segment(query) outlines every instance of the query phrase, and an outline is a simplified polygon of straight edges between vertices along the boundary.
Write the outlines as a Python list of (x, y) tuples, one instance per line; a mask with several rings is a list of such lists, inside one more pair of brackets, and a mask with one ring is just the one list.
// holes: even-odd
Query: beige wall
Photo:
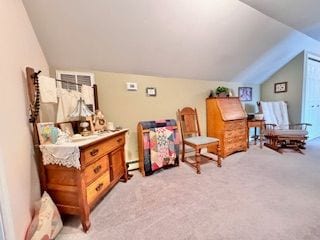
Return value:
[[(261, 100), (266, 101), (272, 101), (283, 100), (288, 102), (289, 121), (292, 123), (297, 123), (301, 121), (301, 111), (303, 78), (304, 56), (304, 52), (302, 52), (276, 73), (269, 79), (261, 85)], [(288, 82), (288, 91), (283, 93), (274, 93), (274, 84), (278, 82)]]
[(1, 111), (0, 166), (0, 201), (4, 216), (6, 231), (6, 238), (9, 240), (17, 240), (24, 239), (25, 232), (31, 219), (31, 210), (34, 200), (39, 198), (39, 183), (33, 158), (32, 143), (28, 119), (26, 91), (25, 79), (24, 74), (26, 66), (32, 66), (45, 72), (48, 72), (48, 66), (33, 30), (21, 0), (2, 0), (0, 6), (0, 27), (1, 31), (0, 44), (1, 53), (0, 57), (1, 89), (0, 99), (1, 105)]
[[(100, 108), (105, 114), (107, 121), (111, 121), (120, 126), (130, 129), (127, 147), (127, 160), (135, 160), (138, 158), (136, 137), (136, 126), (139, 121), (146, 120), (153, 120), (171, 118), (176, 119), (176, 113), (177, 109), (187, 106), (197, 107), (198, 111), (202, 133), (206, 134), (206, 124), (205, 101), (209, 94), (210, 90), (222, 85), (232, 88), (235, 95), (237, 95), (238, 87), (243, 85), (232, 83), (214, 81), (210, 81), (183, 79), (166, 78), (128, 74), (101, 72), (95, 72), (95, 76), (98, 87), (98, 92)], [(260, 99), (260, 85), (251, 85), (253, 88), (253, 101), (246, 103), (246, 108), (251, 112), (255, 111), (255, 102)], [(145, 87), (155, 87), (157, 90), (157, 97), (147, 97), (145, 91)], [(126, 82), (136, 82), (138, 85), (138, 91), (132, 92), (126, 90)]]

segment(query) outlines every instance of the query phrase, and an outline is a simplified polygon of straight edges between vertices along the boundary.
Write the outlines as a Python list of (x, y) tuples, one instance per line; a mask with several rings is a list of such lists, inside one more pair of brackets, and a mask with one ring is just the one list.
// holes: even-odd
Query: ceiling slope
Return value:
[(320, 5), (320, 0), (270, 0), (241, 0), (241, 1), (263, 13), (309, 36), (319, 41), (320, 41), (320, 17), (319, 13)]
[(237, 81), (260, 84), (305, 48), (305, 44), (318, 48), (318, 42), (267, 16), (237, 0), (192, 0), (188, 1), (182, 0), (137, 0), (99, 0), (94, 1), (80, 0), (57, 0), (53, 1), (45, 0), (23, 0), (31, 21), (50, 66), (62, 69), (85, 69), (170, 77), (228, 81)]
[(291, 60), (296, 56), (303, 51), (318, 53), (320, 53), (320, 43), (317, 41), (299, 32), (294, 31), (281, 41), (280, 41), (258, 58), (251, 64), (232, 79), (232, 81), (239, 82), (251, 83), (255, 84), (264, 82), (266, 80), (288, 63)]

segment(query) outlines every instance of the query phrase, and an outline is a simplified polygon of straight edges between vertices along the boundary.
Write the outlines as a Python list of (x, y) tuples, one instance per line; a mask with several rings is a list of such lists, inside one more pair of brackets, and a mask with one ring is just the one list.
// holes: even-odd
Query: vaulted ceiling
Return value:
[[(238, 0), (159, 0), (97, 0), (93, 1), (85, 0), (54, 0), (23, 0), (26, 9), (48, 62), (51, 67), (62, 69), (76, 69), (97, 70), (148, 75), (209, 80), (234, 81), (253, 83), (261, 83), (283, 66), (295, 56), (305, 49), (315, 51), (320, 50), (319, 42), (266, 15)], [(259, 1), (247, 0), (253, 5)]]
[(281, 0), (275, 1), (265, 0), (240, 0), (243, 2), (265, 14), (295, 29), (300, 31), (313, 38), (320, 41), (320, 16), (319, 12), (320, 6), (320, 0)]

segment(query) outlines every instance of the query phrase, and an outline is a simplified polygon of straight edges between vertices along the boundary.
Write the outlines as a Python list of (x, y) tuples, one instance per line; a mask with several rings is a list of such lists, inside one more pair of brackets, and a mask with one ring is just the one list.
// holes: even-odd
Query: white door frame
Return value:
[(306, 121), (306, 116), (305, 112), (306, 110), (307, 96), (306, 92), (307, 90), (306, 85), (307, 77), (307, 73), (308, 61), (309, 57), (312, 58), (316, 59), (320, 61), (320, 55), (318, 54), (307, 51), (304, 51), (304, 58), (303, 75), (303, 81), (302, 88), (303, 86), (302, 93), (302, 97), (301, 114), (301, 122), (305, 123)]
[(303, 74), (302, 87), (302, 95), (301, 112), (301, 122), (305, 122), (305, 112), (306, 96), (306, 79), (307, 63), (309, 53), (305, 51), (304, 52)]

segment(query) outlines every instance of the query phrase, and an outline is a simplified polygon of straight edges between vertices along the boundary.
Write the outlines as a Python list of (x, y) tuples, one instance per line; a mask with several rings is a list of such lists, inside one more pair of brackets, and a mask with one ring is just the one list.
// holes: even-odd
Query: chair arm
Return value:
[(289, 124), (292, 125), (301, 125), (312, 126), (312, 124), (308, 123), (296, 123), (294, 124)]
[(291, 124), (289, 125), (289, 129), (302, 129), (307, 130), (305, 129), (309, 126), (312, 126), (312, 124), (306, 123), (297, 123), (295, 124)]

